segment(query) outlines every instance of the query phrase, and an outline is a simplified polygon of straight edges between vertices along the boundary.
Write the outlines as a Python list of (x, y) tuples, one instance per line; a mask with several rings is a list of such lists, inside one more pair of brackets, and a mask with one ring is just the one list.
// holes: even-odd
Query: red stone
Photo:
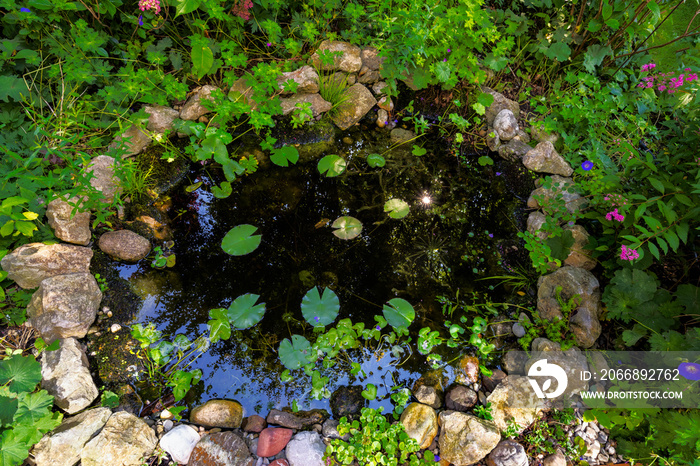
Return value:
[(262, 457), (270, 457), (275, 455), (282, 451), (290, 440), (293, 434), (293, 430), (284, 428), (265, 428), (260, 434), (258, 441), (257, 452), (257, 456)]
[(268, 465), (270, 466), (289, 466), (289, 463), (284, 459), (277, 459), (275, 460)]

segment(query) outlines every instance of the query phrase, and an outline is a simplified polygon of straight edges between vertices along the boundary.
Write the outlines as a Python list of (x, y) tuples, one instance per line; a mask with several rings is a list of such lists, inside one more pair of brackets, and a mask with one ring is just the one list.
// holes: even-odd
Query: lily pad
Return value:
[(247, 224), (242, 224), (231, 229), (225, 236), (222, 241), (221, 248), (227, 253), (231, 255), (240, 256), (248, 254), (256, 249), (259, 245), (261, 241), (261, 235), (253, 235), (257, 229), (255, 226)]
[(254, 305), (260, 296), (259, 295), (247, 293), (236, 298), (228, 308), (228, 316), (232, 327), (239, 329), (246, 329), (252, 327), (261, 320), (265, 313), (265, 303)]
[(411, 324), (415, 317), (415, 311), (412, 305), (407, 301), (401, 298), (394, 298), (383, 306), (383, 314), (387, 322), (395, 328), (402, 327), (407, 327)]
[(321, 295), (317, 286), (309, 290), (303, 298), (301, 306), (302, 314), (305, 320), (313, 326), (326, 326), (333, 322), (337, 317), (340, 307), (339, 300), (336, 294), (330, 288), (325, 288)]
[(332, 233), (339, 238), (347, 240), (356, 238), (362, 232), (362, 223), (356, 218), (349, 216), (342, 216), (335, 220), (331, 226), (335, 229)]
[(280, 148), (271, 150), (272, 154), (270, 160), (276, 165), (285, 167), (289, 165), (289, 163), (296, 164), (299, 158), (299, 153), (297, 149), (293, 146), (285, 146)]
[(369, 383), (366, 389), (361, 392), (361, 395), (366, 399), (371, 401), (372, 400), (376, 399), (377, 393), (377, 387), (373, 384)]
[(368, 155), (366, 160), (369, 166), (374, 168), (375, 167), (384, 167), (386, 163), (386, 161), (384, 157), (378, 154), (374, 153), (369, 155)]
[(408, 203), (400, 199), (395, 199), (395, 198), (387, 201), (384, 205), (384, 211), (388, 213), (389, 217), (396, 219), (404, 218), (409, 212), (409, 207)]
[(286, 368), (290, 370), (298, 369), (309, 362), (309, 354), (311, 351), (311, 346), (308, 340), (302, 336), (298, 335), (292, 335), (291, 340), (285, 338), (281, 343), (279, 349), (279, 356), (281, 361)]
[(335, 177), (339, 175), (344, 172), (347, 164), (346, 160), (339, 156), (334, 154), (323, 157), (318, 164), (318, 169), (321, 174), (325, 173), (326, 177)]

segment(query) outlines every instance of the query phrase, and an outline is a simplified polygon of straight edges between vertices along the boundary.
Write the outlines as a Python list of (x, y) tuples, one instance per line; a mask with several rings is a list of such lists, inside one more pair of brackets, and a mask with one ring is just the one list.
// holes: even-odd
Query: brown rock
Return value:
[(323, 99), (320, 94), (316, 93), (311, 94), (296, 94), (288, 98), (280, 98), (280, 104), (284, 115), (288, 115), (298, 109), (297, 104), (311, 103), (311, 107), (310, 108), (314, 117), (316, 117), (323, 113), (330, 111), (332, 107), (332, 104)]
[(115, 159), (109, 156), (101, 155), (92, 159), (86, 170), (87, 173), (94, 173), (90, 181), (91, 186), (102, 193), (105, 198), (105, 202), (112, 203), (114, 196), (122, 191), (119, 181), (114, 172)]
[(349, 128), (360, 120), (377, 102), (373, 95), (364, 85), (357, 83), (345, 89), (342, 95), (346, 100), (337, 106), (337, 110), (331, 118), (336, 125), (342, 130)]
[(460, 385), (456, 385), (447, 392), (445, 402), (447, 409), (456, 411), (465, 412), (467, 411), (475, 405), (478, 399), (477, 393), (470, 388)]
[(363, 63), (360, 56), (361, 48), (345, 42), (324, 40), (319, 46), (316, 52), (310, 57), (309, 62), (317, 69), (321, 68), (321, 62), (318, 51), (340, 52), (338, 56), (334, 56), (333, 63), (323, 66), (322, 70), (339, 70), (350, 73), (357, 73), (361, 68)]
[(272, 409), (268, 415), (266, 420), (268, 424), (278, 425), (292, 429), (300, 430), (303, 426), (301, 422), (294, 414)]
[(499, 369), (494, 369), (491, 376), (484, 376), (482, 380), (485, 390), (491, 392), (497, 387), (500, 382), (504, 380), (506, 376), (506, 373)]
[(456, 378), (456, 382), (467, 385), (478, 382), (479, 376), (479, 363), (478, 358), (471, 356), (464, 356), (460, 361), (459, 366), (461, 370), (457, 373)]
[(233, 428), (240, 428), (242, 421), (242, 415), (243, 409), (239, 402), (228, 400), (209, 400), (204, 404), (193, 409), (190, 415), (190, 422), (196, 424), (209, 427)]
[(147, 239), (129, 230), (120, 230), (104, 233), (99, 240), (99, 248), (107, 254), (115, 258), (129, 262), (137, 262), (147, 256), (151, 249), (151, 244)]
[(438, 421), (434, 410), (429, 406), (415, 402), (408, 405), (401, 415), (400, 421), (403, 425), (408, 436), (416, 440), (422, 449), (428, 448), (436, 437), (438, 432)]
[(513, 113), (516, 119), (519, 118), (520, 111), (518, 103), (505, 97), (501, 94), (488, 87), (482, 87), (482, 92), (490, 94), (494, 96), (494, 102), (486, 110), (485, 117), (489, 126), (493, 126), (493, 123), (496, 117), (501, 110), (508, 109)]
[(260, 434), (258, 439), (257, 456), (262, 457), (270, 457), (277, 454), (283, 450), (293, 435), (293, 431), (291, 429), (283, 428), (265, 428)]
[(525, 155), (522, 160), (525, 167), (533, 171), (538, 172), (554, 174), (568, 177), (573, 174), (573, 170), (566, 160), (558, 154), (551, 142), (546, 141), (537, 144), (537, 146)]
[(83, 273), (89, 272), (90, 261), (93, 255), (92, 249), (84, 247), (62, 244), (47, 245), (42, 243), (30, 243), (19, 247), (4, 257), (0, 262), (2, 269), (8, 273), (8, 278), (12, 279), (21, 287), (27, 289), (37, 288), (44, 279), (62, 274)]
[(258, 415), (252, 415), (245, 418), (242, 423), (242, 429), (247, 432), (253, 432), (258, 433), (262, 431), (266, 427), (266, 423), (265, 419)]
[(180, 111), (180, 118), (184, 120), (196, 120), (200, 117), (212, 111), (201, 103), (205, 100), (212, 101), (211, 93), (218, 88), (210, 85), (206, 85), (194, 90), (192, 96), (187, 101)]
[(157, 105), (145, 106), (144, 111), (149, 114), (149, 118), (147, 128), (150, 131), (158, 133), (163, 133), (173, 130), (173, 121), (179, 117), (179, 112), (173, 108)]
[(297, 88), (296, 93), (305, 94), (309, 94), (318, 93), (319, 89), (319, 77), (316, 71), (310, 66), (304, 66), (291, 72), (282, 73), (277, 79), (278, 84), (283, 94), (287, 94), (291, 93), (284, 90), (284, 83), (291, 80), (297, 83)]
[(242, 438), (233, 432), (219, 432), (205, 436), (197, 444), (192, 452), (188, 466), (251, 466), (255, 463), (247, 446)]
[(270, 466), (289, 466), (289, 463), (284, 459), (277, 459), (275, 460), (268, 465)]
[(151, 142), (150, 136), (143, 131), (137, 125), (132, 125), (123, 133), (117, 136), (114, 140), (108, 147), (111, 149), (118, 147), (123, 146), (125, 150), (124, 157), (129, 157), (141, 153)]
[(379, 53), (377, 49), (373, 47), (369, 47), (362, 50), (360, 54), (362, 64), (370, 69), (375, 71), (380, 69), (385, 58), (379, 56)]
[(584, 249), (588, 242), (589, 234), (581, 225), (575, 225), (570, 227), (565, 227), (565, 230), (570, 230), (572, 234), (574, 241), (569, 254), (564, 263), (566, 265), (582, 268), (591, 271), (596, 265), (596, 261), (590, 257), (590, 253)]
[(66, 200), (63, 198), (56, 199), (50, 202), (47, 207), (46, 214), (49, 224), (54, 230), (56, 237), (66, 242), (86, 246), (90, 241), (91, 236), (90, 225), (90, 211), (78, 211), (79, 203), (80, 199), (76, 196)]

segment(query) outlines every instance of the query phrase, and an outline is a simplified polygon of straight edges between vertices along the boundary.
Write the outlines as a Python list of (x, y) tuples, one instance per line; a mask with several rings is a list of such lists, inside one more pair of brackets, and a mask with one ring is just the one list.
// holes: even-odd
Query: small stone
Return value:
[(498, 385), (502, 381), (506, 378), (506, 373), (499, 369), (495, 369), (492, 371), (492, 375), (483, 377), (483, 383), (484, 387), (488, 392), (492, 392)]
[(303, 426), (302, 422), (297, 418), (294, 414), (274, 409), (272, 409), (268, 415), (266, 420), (268, 424), (278, 425), (284, 427), (297, 430), (301, 429)]
[(519, 323), (514, 323), (512, 327), (513, 334), (517, 337), (519, 338), (523, 337), (526, 333), (526, 329)]
[(512, 111), (508, 109), (503, 109), (498, 113), (493, 122), (493, 127), (502, 141), (508, 141), (514, 138), (518, 133), (519, 127), (516, 119)]
[(348, 145), (350, 145), (354, 143), (353, 139), (347, 136), (342, 138), (342, 142)]
[(180, 425), (168, 431), (160, 440), (159, 446), (169, 454), (176, 463), (182, 464), (186, 464), (190, 461), (190, 456), (196, 444), (200, 441), (200, 437), (196, 430), (189, 426), (185, 425)]
[(239, 402), (228, 400), (210, 400), (204, 404), (193, 409), (190, 415), (190, 422), (196, 424), (209, 427), (238, 428), (241, 426), (243, 408)]
[(121, 325), (116, 323), (111, 325), (110, 330), (113, 333), (117, 333), (120, 329), (121, 331)]
[(437, 417), (434, 410), (429, 406), (419, 403), (410, 403), (400, 416), (400, 421), (403, 425), (408, 436), (416, 440), (422, 449), (428, 448), (438, 434), (438, 426)]
[(174, 416), (173, 415), (168, 409), (163, 409), (160, 414), (160, 419), (165, 420), (173, 419)]
[(543, 461), (543, 466), (566, 466), (567, 464), (566, 458), (563, 453), (559, 450), (557, 450), (556, 453), (547, 457)]
[(173, 427), (174, 423), (172, 420), (168, 419), (163, 422), (163, 428), (165, 432), (169, 432)]
[(479, 367), (479, 362), (478, 358), (471, 356), (465, 356), (460, 361), (459, 365), (460, 371), (457, 371), (456, 378), (456, 382), (467, 385), (468, 384), (472, 384), (478, 382), (480, 370)]
[(282, 451), (292, 437), (293, 433), (292, 429), (282, 428), (265, 428), (259, 435), (256, 455), (262, 457), (271, 457)]
[(254, 432), (258, 433), (262, 431), (266, 427), (266, 423), (265, 419), (258, 415), (251, 415), (243, 420), (242, 429), (247, 432)]
[(467, 387), (460, 385), (456, 385), (447, 391), (445, 402), (447, 409), (463, 412), (466, 412), (476, 404), (478, 397), (477, 392)]
[(253, 459), (245, 442), (239, 435), (233, 432), (228, 431), (209, 434), (204, 436), (196, 445), (191, 454), (188, 466), (247, 466), (252, 463)]
[(502, 440), (488, 456), (486, 460), (487, 466), (528, 466), (528, 458), (523, 446), (514, 441), (508, 440)]
[(151, 244), (147, 239), (136, 233), (129, 230), (119, 230), (117, 231), (107, 232), (100, 237), (98, 245), (101, 250), (112, 257), (129, 262), (137, 262), (147, 256), (151, 249)]

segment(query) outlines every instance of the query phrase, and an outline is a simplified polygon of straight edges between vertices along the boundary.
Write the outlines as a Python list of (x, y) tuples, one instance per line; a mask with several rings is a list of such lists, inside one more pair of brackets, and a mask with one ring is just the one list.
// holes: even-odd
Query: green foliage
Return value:
[(540, 317), (537, 311), (531, 311), (532, 322), (528, 318), (519, 320), (520, 324), (525, 328), (526, 334), (520, 338), (519, 342), (522, 348), (526, 351), (529, 351), (531, 342), (536, 338), (543, 336), (550, 340), (561, 344), (561, 349), (565, 351), (572, 347), (575, 343), (573, 334), (570, 332), (569, 323), (572, 313), (580, 304), (581, 300), (580, 295), (575, 295), (565, 302), (561, 297), (562, 286), (555, 289), (555, 297), (559, 305), (562, 316), (551, 320), (547, 320)]
[(53, 398), (44, 390), (37, 390), (37, 385), (41, 380), (41, 365), (31, 356), (22, 356), (21, 352), (13, 353), (9, 351), (0, 361), (0, 464), (4, 466), (13, 466), (22, 464), (29, 454), (29, 450), (48, 432), (56, 427), (61, 423), (62, 415), (51, 411), (53, 404)]
[(409, 207), (408, 203), (400, 199), (393, 198), (387, 201), (384, 205), (384, 211), (388, 213), (389, 217), (396, 219), (402, 218), (408, 215), (409, 211)]
[(347, 165), (347, 161), (343, 158), (337, 155), (331, 154), (332, 155), (327, 155), (320, 159), (318, 163), (318, 169), (319, 173), (323, 174), (327, 177), (335, 177), (341, 174), (345, 171)]
[(307, 339), (299, 335), (292, 335), (291, 340), (285, 338), (281, 343), (279, 349), (279, 356), (282, 363), (287, 369), (292, 370), (298, 369), (307, 364), (313, 353), (311, 353), (311, 345)]
[(371, 167), (373, 168), (380, 167), (380, 168), (385, 166), (386, 162), (385, 158), (379, 154), (374, 153), (367, 156), (367, 164)]
[(335, 220), (331, 226), (334, 229), (333, 234), (338, 238), (347, 240), (356, 238), (362, 232), (362, 223), (356, 218), (349, 216), (342, 216)]
[(475, 406), (473, 410), (476, 415), (481, 418), (487, 420), (492, 420), (493, 416), (491, 410), (492, 408), (490, 402), (485, 405), (481, 405)]
[(351, 436), (348, 442), (338, 439), (333, 439), (326, 449), (324, 457), (329, 464), (351, 465), (354, 461), (369, 466), (387, 465), (396, 466), (400, 464), (420, 465), (434, 464), (435, 460), (431, 451), (425, 451), (423, 459), (419, 459), (414, 453), (420, 450), (418, 443), (407, 435), (401, 423), (397, 422), (390, 424), (382, 413), (382, 409), (376, 410), (368, 408), (362, 408), (360, 419), (351, 422), (345, 417), (341, 418), (338, 428), (338, 433), (342, 436), (349, 433)]
[(249, 328), (257, 324), (263, 317), (265, 313), (265, 303), (255, 304), (260, 296), (259, 295), (247, 293), (238, 297), (231, 303), (227, 309), (213, 309), (209, 312), (212, 319), (209, 324), (214, 330), (212, 333), (211, 342), (214, 343), (221, 337), (225, 339), (229, 339), (231, 327), (238, 329), (244, 329)]
[(324, 327), (332, 323), (336, 318), (340, 309), (340, 303), (338, 298), (334, 291), (329, 288), (325, 288), (321, 295), (317, 287), (312, 287), (305, 295), (302, 300), (301, 307), (302, 315), (307, 322), (314, 327), (319, 326)]
[(387, 302), (383, 307), (383, 315), (387, 322), (393, 327), (397, 329), (401, 327), (408, 327), (413, 321), (415, 317), (415, 311), (412, 305), (402, 298), (394, 298)]
[[(0, 311), (1, 321), (6, 324), (18, 326), (23, 324), (26, 320), (26, 309), (33, 293), (33, 290), (24, 290), (16, 286), (3, 290), (4, 298), (0, 303)], [(2, 271), (0, 274), (6, 276), (6, 272)]]
[(261, 239), (261, 235), (253, 235), (258, 228), (252, 225), (244, 224), (232, 228), (224, 237), (221, 244), (222, 249), (228, 254), (236, 256), (246, 255), (254, 251), (260, 245)]
[(272, 154), (270, 159), (275, 165), (287, 167), (289, 163), (296, 164), (299, 158), (299, 152), (295, 147), (291, 146), (284, 146), (276, 150), (275, 148), (271, 149)]

